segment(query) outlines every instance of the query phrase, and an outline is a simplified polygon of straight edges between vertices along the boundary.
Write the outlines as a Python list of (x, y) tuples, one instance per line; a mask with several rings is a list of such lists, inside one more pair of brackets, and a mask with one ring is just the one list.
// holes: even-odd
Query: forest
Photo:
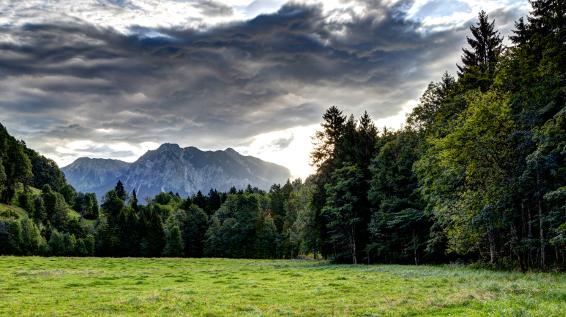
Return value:
[(378, 129), (367, 112), (357, 119), (332, 105), (323, 115), (321, 126), (314, 138), (316, 142), (311, 158), (317, 172), (304, 180), (297, 179), (264, 191), (250, 185), (244, 190), (233, 189), (226, 193), (213, 190), (184, 197), (168, 192), (140, 202), (134, 191), (128, 193), (121, 182), (103, 197), (75, 191), (54, 162), (42, 156), (12, 136), (0, 125), (0, 254), (60, 256), (159, 257), (293, 258), (310, 256), (342, 263), (390, 263), (411, 264), (463, 262), (507, 269), (530, 270), (566, 270), (566, 7), (558, 1), (533, 0), (531, 15), (516, 22), (509, 46), (504, 46), (495, 21), (481, 11), (470, 31), (456, 75), (446, 73), (430, 84), (400, 130)]

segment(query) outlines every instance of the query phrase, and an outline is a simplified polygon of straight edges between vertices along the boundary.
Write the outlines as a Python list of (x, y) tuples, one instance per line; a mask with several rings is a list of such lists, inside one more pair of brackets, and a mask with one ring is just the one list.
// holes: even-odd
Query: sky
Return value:
[(0, 0), (0, 121), (13, 136), (26, 141), (27, 145), (64, 166), (82, 156), (120, 159), (132, 162), (147, 151), (167, 142), (213, 150), (231, 147), (246, 155), (251, 155), (288, 167), (294, 177), (305, 177), (313, 172), (309, 158), (314, 134), (326, 109), (334, 105), (358, 118), (366, 109), (379, 128), (400, 128), (430, 81), (438, 81), (444, 71), (454, 74), (468, 30), (480, 10), (488, 12), (503, 36), (509, 35), (516, 19), (527, 14), (530, 8), (527, 0), (315, 0), (292, 1), (270, 0), (13, 0)]

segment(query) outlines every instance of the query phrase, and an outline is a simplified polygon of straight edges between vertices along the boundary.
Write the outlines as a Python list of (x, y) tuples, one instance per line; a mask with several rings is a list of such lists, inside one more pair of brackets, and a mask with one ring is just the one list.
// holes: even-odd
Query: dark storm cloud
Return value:
[(233, 9), (230, 7), (212, 0), (203, 0), (195, 2), (194, 6), (200, 10), (203, 15), (208, 16), (228, 16), (233, 14)]
[[(375, 2), (374, 9), (365, 15), (352, 14), (347, 22), (329, 20), (326, 15), (345, 12), (324, 13), (318, 6), (285, 5), (275, 14), (259, 16), (246, 22), (223, 25), (204, 31), (173, 29), (133, 29), (131, 35), (83, 24), (43, 24), (1, 27), (0, 33), (8, 34), (12, 40), (0, 43), (0, 119), (38, 144), (42, 138), (89, 139), (96, 142), (123, 141), (129, 142), (166, 141), (216, 148), (234, 144), (259, 133), (318, 122), (322, 111), (331, 104), (359, 113), (363, 107), (378, 118), (397, 114), (407, 101), (418, 97), (427, 81), (439, 77), (447, 65), (453, 65), (465, 36), (464, 27), (438, 32), (420, 32), (420, 23), (408, 21), (403, 12), (404, 3), (391, 7)], [(231, 9), (213, 1), (199, 1), (199, 8), (210, 15), (231, 15)], [(97, 133), (97, 129), (109, 129), (110, 133)], [(514, 16), (512, 12), (499, 12), (503, 16)], [(35, 119), (42, 124), (31, 124)]]

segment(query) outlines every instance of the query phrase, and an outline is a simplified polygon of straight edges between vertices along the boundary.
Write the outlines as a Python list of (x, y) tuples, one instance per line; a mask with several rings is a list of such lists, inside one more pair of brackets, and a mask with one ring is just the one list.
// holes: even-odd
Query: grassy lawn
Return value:
[(457, 266), (409, 266), (387, 265), (358, 266), (336, 265), (312, 261), (201, 259), (145, 259), (0, 257), (0, 316), (48, 315), (53, 316), (109, 315), (136, 316), (227, 316), (400, 316), (455, 316), (566, 316), (566, 274), (499, 272), (478, 270)]

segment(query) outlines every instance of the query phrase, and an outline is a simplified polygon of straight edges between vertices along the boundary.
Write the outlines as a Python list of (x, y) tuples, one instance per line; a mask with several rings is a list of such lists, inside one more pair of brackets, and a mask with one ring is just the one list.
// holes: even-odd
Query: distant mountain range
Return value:
[(268, 189), (272, 184), (285, 182), (290, 176), (289, 169), (273, 163), (266, 162), (251, 156), (243, 156), (231, 148), (221, 151), (203, 151), (195, 147), (181, 148), (178, 144), (162, 144), (157, 150), (148, 151), (135, 162), (129, 163), (118, 160), (81, 157), (62, 169), (68, 182), (77, 190), (83, 192), (95, 192), (100, 201), (106, 192), (113, 188), (118, 180), (122, 181), (128, 191), (136, 190), (138, 198), (142, 200), (146, 197), (151, 197), (163, 191), (178, 193), (183, 197), (201, 191), (205, 194), (212, 188), (222, 191), (228, 191), (233, 185), (237, 188), (243, 188), (250, 184), (262, 189)]

